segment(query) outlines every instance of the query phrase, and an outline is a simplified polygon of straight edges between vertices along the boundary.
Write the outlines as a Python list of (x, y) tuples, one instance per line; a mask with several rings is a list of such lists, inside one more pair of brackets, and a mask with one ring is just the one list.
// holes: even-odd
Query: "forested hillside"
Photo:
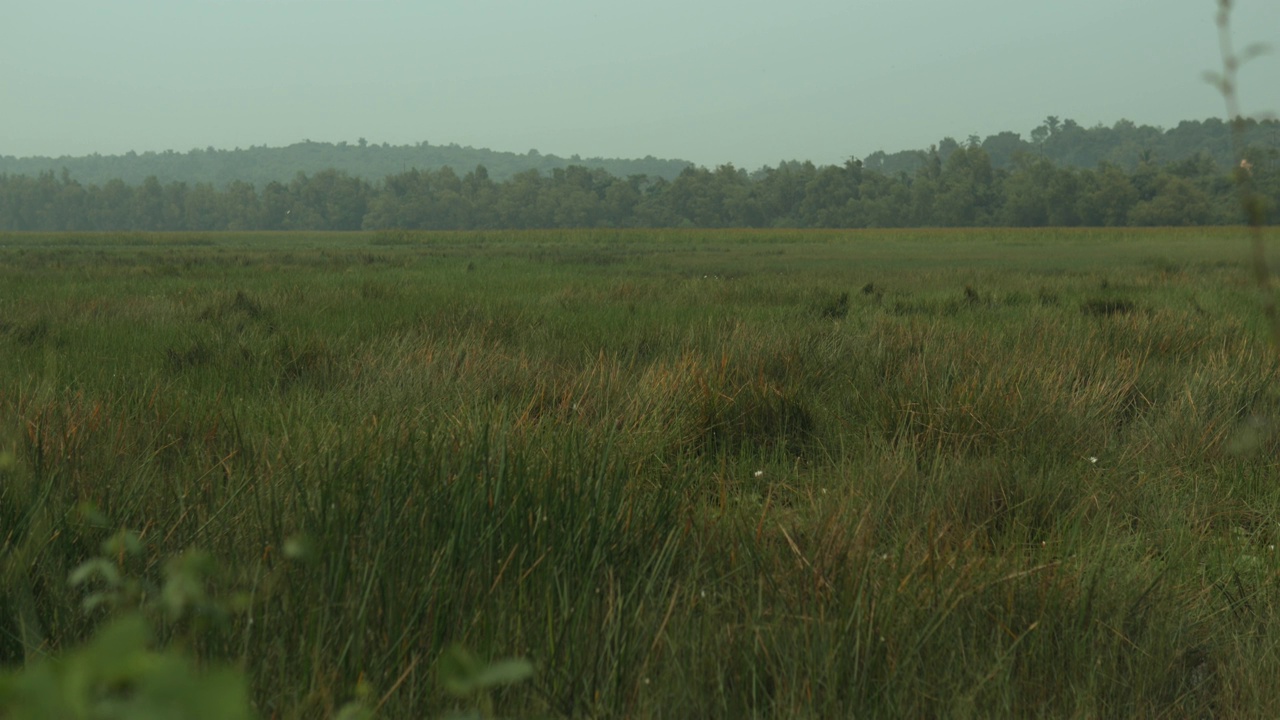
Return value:
[[(1109, 127), (1101, 125), (1086, 128), (1071, 120), (1050, 116), (1026, 138), (1014, 132), (1006, 131), (981, 139), (975, 135), (960, 143), (950, 136), (939, 143), (937, 149), (944, 159), (958, 148), (979, 146), (986, 151), (996, 168), (1011, 168), (1020, 154), (1046, 158), (1057, 164), (1077, 168), (1094, 168), (1103, 162), (1131, 171), (1145, 163), (1170, 164), (1204, 156), (1223, 167), (1232, 163), (1231, 128), (1225, 121), (1215, 118), (1202, 121), (1185, 121), (1167, 130), (1122, 120)], [(876, 152), (863, 159), (866, 167), (887, 173), (914, 172), (927, 161), (928, 151), (909, 150), (892, 153)], [(1242, 139), (1244, 145), (1265, 148), (1280, 148), (1280, 121), (1251, 121), (1246, 124)]]
[[(0, 176), (0, 230), (296, 230), (553, 228), (558, 227), (722, 227), (1141, 226), (1227, 224), (1241, 221), (1233, 173), (1244, 173), (1269, 203), (1269, 221), (1275, 222), (1280, 201), (1280, 122), (1248, 122), (1247, 169), (1238, 167), (1213, 133), (1181, 132), (1182, 139), (1200, 138), (1193, 154), (1171, 162), (1152, 149), (1142, 149), (1132, 167), (1102, 158), (1089, 168), (1052, 157), (1056, 154), (1083, 162), (1101, 151), (1080, 139), (1107, 136), (1103, 132), (1062, 124), (1036, 133), (1030, 148), (1011, 144), (1006, 155), (992, 140), (946, 143), (914, 156), (914, 169), (890, 171), (887, 157), (827, 166), (792, 161), (751, 172), (727, 164), (713, 169), (687, 166), (673, 179), (648, 173), (622, 176), (582, 165), (527, 170), (502, 179), (481, 164), (463, 175), (448, 167), (435, 170), (411, 169), (371, 180), (332, 168), (313, 173), (299, 172), (286, 182), (165, 182), (155, 174), (136, 184), (117, 177), (98, 185), (69, 172)], [(1224, 123), (1204, 122), (1196, 126), (1227, 131)]]
[(247, 149), (221, 150), (210, 147), (182, 153), (173, 151), (51, 158), (45, 157), (20, 158), (0, 156), (0, 174), (36, 176), (45, 172), (59, 173), (64, 169), (82, 183), (102, 185), (116, 178), (135, 185), (152, 176), (161, 182), (207, 183), (221, 189), (239, 180), (261, 188), (271, 182), (290, 182), (300, 171), (309, 175), (331, 169), (372, 181), (409, 170), (436, 170), (447, 167), (465, 171), (483, 164), (494, 179), (503, 180), (530, 169), (545, 172), (577, 164), (624, 177), (637, 174), (674, 179), (690, 162), (649, 157), (641, 159), (564, 158), (531, 150), (526, 153), (503, 152), (480, 148), (422, 143), (407, 145), (370, 144), (362, 139), (355, 144), (304, 141), (285, 147), (252, 147)]

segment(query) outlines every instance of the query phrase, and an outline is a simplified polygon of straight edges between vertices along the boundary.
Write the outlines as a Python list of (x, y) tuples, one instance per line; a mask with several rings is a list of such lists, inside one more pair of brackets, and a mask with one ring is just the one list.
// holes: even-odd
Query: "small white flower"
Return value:
[(763, 470), (758, 470), (753, 473), (754, 477), (758, 478), (763, 476), (764, 472)]
[(1098, 462), (1098, 458), (1094, 456), (1087, 457), (1088, 461), (1092, 464), (1096, 464)]

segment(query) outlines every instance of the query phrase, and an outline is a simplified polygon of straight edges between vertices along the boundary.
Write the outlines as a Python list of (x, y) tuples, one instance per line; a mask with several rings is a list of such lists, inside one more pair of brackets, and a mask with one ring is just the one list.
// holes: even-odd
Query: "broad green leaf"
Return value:
[(489, 664), (480, 671), (475, 678), (475, 683), (478, 688), (484, 689), (513, 684), (523, 681), (533, 676), (534, 670), (532, 663), (524, 659), (504, 659)]

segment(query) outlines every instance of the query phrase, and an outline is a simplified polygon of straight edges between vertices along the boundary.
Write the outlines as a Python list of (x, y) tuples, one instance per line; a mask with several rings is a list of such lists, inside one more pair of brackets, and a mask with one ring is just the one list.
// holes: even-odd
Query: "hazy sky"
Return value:
[[(626, 3), (600, 0), (4, 0), (0, 42), (0, 155), (53, 155), (286, 144), (301, 140), (454, 143), (502, 150), (617, 157), (678, 157), (709, 166), (729, 162), (752, 169), (787, 158), (832, 163), (877, 151), (924, 147), (940, 139), (1013, 130), (1025, 136), (1048, 115), (1108, 125), (1121, 118), (1165, 127), (1223, 114), (1222, 100), (1201, 76), (1219, 65), (1214, 0), (654, 0)], [(1280, 55), (1259, 59), (1242, 74), (1244, 110), (1249, 113), (1280, 110)], [(1280, 44), (1280, 0), (1237, 0), (1236, 40)]]

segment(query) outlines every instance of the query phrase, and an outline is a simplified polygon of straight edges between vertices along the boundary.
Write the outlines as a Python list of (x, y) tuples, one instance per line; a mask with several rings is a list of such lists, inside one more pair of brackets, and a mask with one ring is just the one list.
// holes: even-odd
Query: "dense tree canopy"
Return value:
[[(582, 227), (728, 227), (1077, 226), (1230, 224), (1241, 220), (1232, 173), (1238, 170), (1212, 138), (1203, 137), (1195, 154), (1162, 163), (1156, 150), (1133, 148), (1137, 161), (1129, 166), (1111, 161), (1090, 131), (1052, 117), (1033, 134), (1033, 149), (1011, 134), (944, 143), (920, 154), (913, 170), (888, 171), (885, 157), (821, 167), (809, 162), (785, 162), (750, 173), (727, 164), (713, 169), (688, 166), (672, 179), (645, 174), (618, 175), (583, 165), (526, 170), (497, 181), (483, 164), (461, 176), (451, 168), (406, 170), (372, 182), (335, 168), (257, 185), (239, 179), (226, 183), (162, 181), (154, 175), (132, 184), (120, 178), (85, 184), (66, 170), (35, 175), (0, 174), (0, 230), (259, 230), (456, 229)], [(1245, 149), (1254, 186), (1268, 201), (1273, 222), (1280, 202), (1280, 122), (1249, 123), (1245, 137), (1259, 140)]]

